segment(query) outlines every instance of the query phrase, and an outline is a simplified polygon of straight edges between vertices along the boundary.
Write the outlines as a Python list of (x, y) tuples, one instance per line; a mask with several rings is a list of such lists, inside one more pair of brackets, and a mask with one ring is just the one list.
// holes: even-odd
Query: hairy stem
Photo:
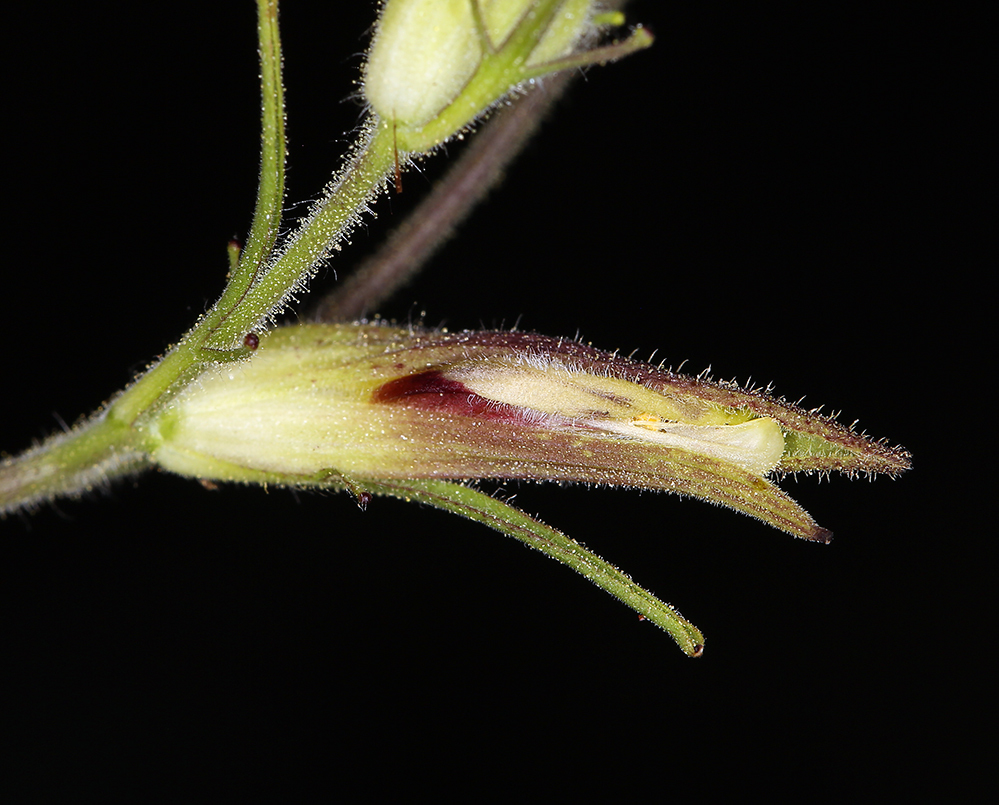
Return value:
[(351, 228), (382, 187), (396, 157), (391, 136), (374, 121), (352, 159), (278, 255), (267, 262), (277, 240), (284, 189), (285, 153), (283, 94), (277, 0), (258, 0), (262, 100), (261, 169), (257, 204), (249, 240), (220, 299), (168, 353), (98, 413), (72, 431), (54, 436), (21, 456), (4, 461), (0, 469), (0, 515), (63, 495), (79, 495), (113, 477), (146, 465), (144, 417), (168, 401), (211, 364), (248, 357), (253, 347), (243, 340), (252, 329), (274, 317), (296, 289), (300, 289), (325, 256)]
[(498, 112), (473, 139), (457, 162), (412, 213), (396, 228), (378, 251), (320, 301), (312, 318), (319, 321), (344, 321), (360, 318), (372, 312), (410, 279), (455, 232), (457, 228), (504, 178), (506, 168), (519, 154), (537, 130), (545, 116), (563, 94), (574, 76), (572, 72), (562, 72), (547, 78), (526, 94)]
[(140, 434), (118, 423), (110, 421), (102, 414), (98, 414), (68, 432), (54, 435), (41, 444), (15, 457), (4, 460), (0, 465), (0, 517), (21, 509), (29, 511), (58, 497), (77, 497), (107, 485), (109, 479), (139, 471), (150, 464), (139, 442)]
[[(328, 189), (324, 199), (315, 206), (246, 297), (245, 316), (238, 312), (234, 317), (235, 333), (244, 332), (278, 311), (295, 291), (300, 290), (332, 250), (339, 248), (339, 241), (361, 220), (360, 215), (374, 198), (385, 186), (387, 178), (395, 167), (396, 154), (391, 127), (381, 126), (375, 118), (369, 123), (365, 139), (349, 165)], [(251, 312), (265, 309), (267, 314), (254, 319)]]
[[(258, 0), (258, 33), (260, 53), (262, 98), (261, 158), (257, 200), (249, 236), (222, 296), (215, 306), (223, 322), (242, 302), (257, 279), (276, 242), (279, 233), (284, 196), (286, 152), (284, 94), (281, 72), (282, 60), (278, 21), (278, 0)], [(224, 349), (228, 346), (222, 337), (219, 347)]]

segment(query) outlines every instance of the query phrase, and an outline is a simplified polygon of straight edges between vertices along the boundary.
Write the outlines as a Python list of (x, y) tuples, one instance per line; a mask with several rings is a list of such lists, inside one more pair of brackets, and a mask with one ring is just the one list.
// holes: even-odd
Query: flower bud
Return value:
[(575, 48), (594, 30), (592, 0), (387, 0), (379, 20), (364, 70), (364, 97), (385, 125), (393, 125), (401, 151), (426, 151), (460, 131), (519, 84), (557, 70), (597, 61), (608, 61), (652, 42), (645, 30), (620, 45), (576, 55)]
[(578, 343), (519, 332), (424, 332), (370, 325), (305, 325), (279, 329), (262, 338), (252, 361), (217, 368), (193, 384), (148, 426), (155, 462), (168, 470), (205, 479), (363, 488), (365, 484), (401, 479), (465, 480), (482, 478), (573, 481), (672, 491), (729, 506), (803, 538), (825, 540), (830, 535), (765, 476), (797, 470), (899, 472), (908, 467), (906, 452), (867, 439), (827, 419), (762, 394), (680, 375), (604, 353)]
[(421, 126), (437, 115), (455, 99), (476, 69), (482, 56), (482, 46), (476, 31), (470, 3), (465, 0), (393, 0), (384, 6), (365, 67), (364, 88), (367, 100), (380, 116), (404, 126)]

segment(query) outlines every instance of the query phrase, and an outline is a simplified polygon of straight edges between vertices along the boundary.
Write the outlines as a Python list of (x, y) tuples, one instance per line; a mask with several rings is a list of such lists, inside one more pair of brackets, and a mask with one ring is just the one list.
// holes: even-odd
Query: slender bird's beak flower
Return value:
[(205, 479), (344, 487), (362, 495), (366, 485), (401, 479), (471, 480), (484, 478), (571, 481), (670, 491), (734, 508), (799, 537), (827, 542), (831, 535), (771, 481), (770, 476), (801, 471), (896, 474), (908, 468), (908, 454), (761, 392), (678, 374), (596, 350), (576, 342), (517, 332), (430, 332), (375, 325), (306, 325), (279, 329), (263, 337), (253, 361), (217, 368), (162, 410), (147, 427), (156, 446), (152, 456), (162, 468)]
[[(704, 635), (677, 611), (573, 539), (471, 484), (480, 479), (578, 482), (667, 491), (734, 508), (807, 540), (828, 541), (831, 536), (773, 482), (783, 474), (796, 472), (899, 473), (909, 468), (909, 454), (760, 391), (681, 375), (564, 340), (517, 332), (450, 332), (361, 324), (290, 326), (259, 335), (255, 329), (272, 321), (356, 224), (393, 169), (400, 190), (401, 160), (426, 153), (463, 132), (506, 97), (555, 72), (611, 61), (652, 44), (651, 33), (639, 27), (619, 41), (600, 45), (601, 28), (622, 26), (621, 13), (599, 13), (593, 0), (385, 0), (364, 69), (363, 96), (371, 112), (352, 157), (295, 230), (281, 237), (285, 176), (284, 104), (276, 1), (258, 3), (262, 94), (261, 175), (256, 212), (245, 250), (230, 247), (231, 276), (221, 297), (164, 357), (90, 418), (19, 456), (0, 461), (0, 516), (64, 496), (77, 497), (123, 474), (154, 466), (199, 479), (350, 490), (363, 506), (375, 495), (392, 496), (455, 512), (515, 538), (572, 568), (671, 634), (691, 657), (703, 652)], [(484, 186), (483, 175), (497, 173), (534, 124), (528, 111), (514, 117), (458, 170), (460, 183)], [(430, 211), (414, 222), (407, 249), (390, 244), (381, 255), (422, 252), (431, 229), (442, 237), (456, 216)], [(379, 271), (361, 273), (368, 303), (373, 285), (386, 285)]]
[(626, 40), (601, 47), (588, 47), (598, 38), (598, 28), (623, 23), (621, 14), (596, 14), (592, 0), (389, 0), (383, 7), (364, 69), (364, 97), (385, 126), (393, 126), (400, 152), (426, 152), (459, 132), (517, 87), (559, 70), (615, 60), (652, 43), (652, 35), (639, 27)]

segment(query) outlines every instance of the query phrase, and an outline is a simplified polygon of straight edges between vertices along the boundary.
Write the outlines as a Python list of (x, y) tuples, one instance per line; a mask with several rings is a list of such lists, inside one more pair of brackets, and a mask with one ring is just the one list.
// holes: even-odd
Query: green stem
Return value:
[(243, 334), (276, 314), (296, 291), (301, 290), (332, 250), (339, 249), (339, 243), (361, 220), (361, 214), (386, 185), (386, 180), (395, 167), (396, 154), (391, 128), (378, 125), (377, 119), (369, 123), (365, 139), (351, 161), (327, 189), (324, 199), (315, 206), (254, 286), (249, 291), (240, 307), (225, 324), (241, 339)]
[(572, 73), (563, 72), (546, 79), (544, 87), (536, 86), (495, 113), (467, 146), (459, 159), (411, 214), (406, 217), (374, 255), (337, 284), (317, 305), (312, 318), (317, 321), (347, 321), (357, 319), (372, 312), (408, 281), (455, 232), (457, 228), (481, 201), (502, 181), (509, 165), (537, 131), (542, 121), (574, 77)]
[[(272, 251), (279, 233), (284, 196), (286, 151), (283, 81), (281, 76), (282, 60), (278, 23), (278, 0), (258, 0), (258, 34), (260, 53), (262, 100), (261, 161), (257, 201), (249, 236), (236, 267), (221, 297), (215, 306), (220, 324), (242, 303)], [(233, 346), (223, 338), (212, 338), (222, 350)]]
[(99, 414), (69, 432), (56, 434), (41, 444), (16, 457), (0, 462), (0, 516), (22, 509), (31, 510), (58, 497), (79, 497), (96, 489), (105, 487), (110, 479), (141, 470), (150, 464), (139, 442), (140, 434)]
[(206, 363), (244, 357), (250, 350), (239, 347), (249, 328), (242, 323), (248, 318), (255, 322), (267, 316), (272, 310), (265, 307), (247, 311), (248, 297), (278, 236), (284, 192), (286, 146), (284, 121), (285, 115), (277, 0), (257, 0), (259, 49), (261, 76), (261, 164), (256, 207), (247, 244), (219, 300), (168, 354), (121, 394), (113, 403), (108, 413), (109, 419), (128, 425), (134, 424), (141, 414), (177, 391), (197, 375)]
[(172, 349), (103, 410), (72, 431), (54, 436), (39, 446), (0, 465), (0, 515), (64, 495), (80, 495), (110, 478), (149, 464), (144, 452), (143, 416), (169, 400), (212, 363), (241, 359), (253, 351), (242, 343), (248, 332), (275, 317), (294, 291), (302, 287), (320, 263), (356, 223), (395, 165), (395, 150), (390, 130), (370, 125), (367, 136), (350, 161), (281, 252), (267, 264), (277, 239), (284, 191), (285, 153), (283, 94), (277, 0), (258, 0), (258, 31), (260, 39), (262, 101), (261, 170), (257, 204), (248, 242), (220, 299)]
[(705, 639), (701, 632), (675, 609), (635, 583), (631, 578), (603, 559), (589, 551), (564, 534), (531, 517), (522, 511), (473, 488), (446, 481), (409, 481), (393, 482), (371, 481), (364, 479), (360, 485), (368, 492), (388, 495), (407, 500), (414, 500), (467, 517), (514, 538), (570, 567), (669, 633), (688, 656), (701, 656)]
[[(271, 136), (267, 130), (268, 108), (276, 112), (280, 107), (280, 48), (272, 48), (271, 73), (264, 72), (265, 121), (263, 170), (260, 196), (271, 200), (259, 203), (250, 242), (242, 256), (237, 272), (217, 303), (168, 355), (121, 395), (111, 408), (110, 417), (131, 425), (149, 408), (176, 392), (197, 375), (206, 363), (249, 355), (249, 349), (239, 347), (247, 333), (273, 319), (297, 289), (301, 289), (325, 258), (360, 220), (361, 213), (382, 188), (395, 163), (395, 150), (390, 130), (370, 123), (367, 138), (298, 229), (268, 266), (260, 268), (250, 252), (252, 245), (273, 237), (267, 217), (276, 217), (283, 186), (284, 125), (273, 124)], [(267, 164), (278, 165), (272, 154), (279, 150), (281, 170), (267, 171)], [(261, 22), (262, 37), (269, 29)], [(283, 115), (271, 114), (272, 123)], [(266, 98), (278, 99), (269, 107)], [(275, 4), (260, 0), (261, 7)]]

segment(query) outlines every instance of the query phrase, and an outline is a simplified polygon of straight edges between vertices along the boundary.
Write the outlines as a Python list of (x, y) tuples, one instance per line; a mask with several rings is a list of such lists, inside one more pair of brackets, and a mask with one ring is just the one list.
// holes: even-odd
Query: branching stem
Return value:
[(174, 397), (209, 365), (243, 359), (253, 351), (242, 344), (248, 332), (272, 320), (296, 289), (301, 289), (322, 259), (349, 230), (382, 187), (393, 163), (394, 149), (386, 128), (374, 122), (358, 151), (278, 255), (269, 261), (279, 232), (284, 192), (285, 161), (284, 108), (277, 0), (258, 0), (258, 31), (260, 47), (262, 99), (261, 165), (257, 205), (246, 248), (240, 253), (227, 286), (218, 301), (170, 351), (99, 412), (67, 433), (57, 434), (31, 450), (0, 465), (0, 515), (63, 495), (79, 495), (114, 475), (145, 466), (143, 424), (145, 417)]

